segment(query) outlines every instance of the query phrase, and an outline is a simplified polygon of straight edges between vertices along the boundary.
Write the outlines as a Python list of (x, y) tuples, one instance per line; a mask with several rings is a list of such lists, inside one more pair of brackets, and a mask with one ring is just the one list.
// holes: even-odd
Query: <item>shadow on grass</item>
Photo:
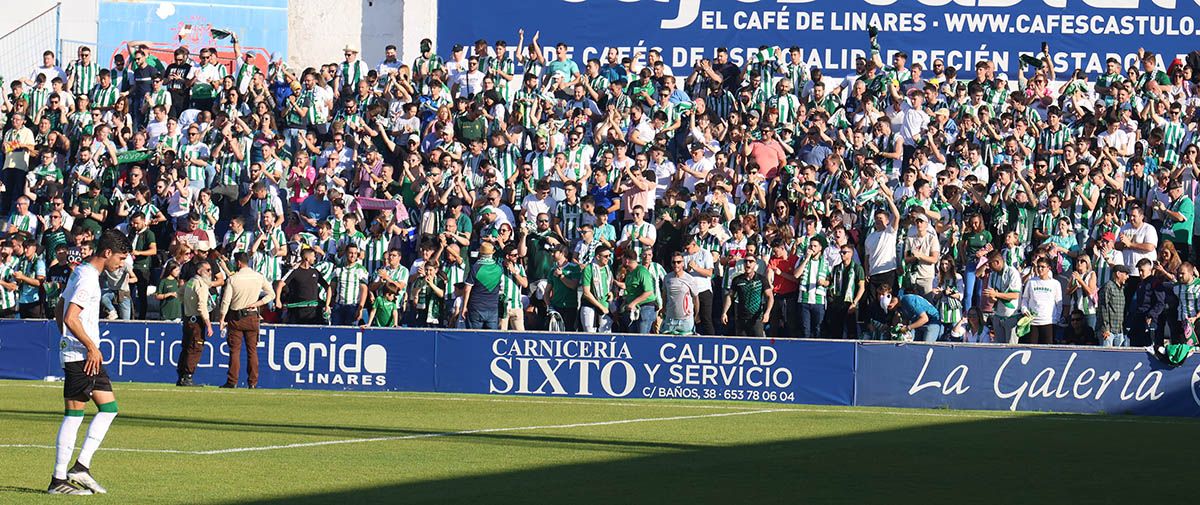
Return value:
[[(1172, 437), (1169, 444), (1148, 437), (1160, 427), (1125, 418), (1110, 422), (1058, 416), (1030, 416), (921, 426), (820, 438), (784, 440), (745, 445), (698, 448), (605, 461), (549, 466), (537, 450), (512, 451), (502, 463), (515, 470), (499, 472), (462, 468), (462, 475), (438, 480), (404, 482), (405, 468), (394, 470), (400, 482), (335, 491), (299, 492), (274, 498), (233, 502), (259, 505), (413, 503), (525, 504), (538, 503), (610, 505), (632, 503), (738, 504), (781, 503), (828, 504), (884, 504), (1143, 503), (1193, 498), (1191, 486), (1146, 486), (1170, 472), (1189, 467), (1200, 442), (1194, 437)], [(337, 478), (338, 486), (354, 486), (352, 471)], [(397, 451), (420, 450), (414, 446), (397, 447)], [(632, 432), (648, 438), (656, 431)], [(796, 415), (796, 423), (814, 422)]]
[[(410, 428), (344, 425), (340, 426), (327, 426), (308, 424), (289, 424), (164, 416), (150, 416), (142, 414), (121, 414), (119, 422), (124, 426), (137, 426), (154, 428), (210, 430), (221, 432), (235, 431), (276, 435), (281, 434), (349, 438), (401, 437), (444, 434), (445, 430), (414, 429)], [(603, 440), (556, 436), (537, 435), (532, 432), (523, 434), (519, 432), (500, 432), (496, 433), (467, 433), (454, 435), (453, 439), (475, 443), (536, 448), (569, 448), (577, 450), (589, 449), (636, 454), (655, 453), (665, 451), (683, 451), (701, 449), (703, 445), (631, 440)], [(0, 409), (2, 415), (52, 420), (62, 419), (61, 413), (32, 410)]]
[(15, 486), (4, 485), (0, 485), (0, 496), (7, 494), (34, 494), (41, 495), (46, 494), (46, 489), (38, 489)]

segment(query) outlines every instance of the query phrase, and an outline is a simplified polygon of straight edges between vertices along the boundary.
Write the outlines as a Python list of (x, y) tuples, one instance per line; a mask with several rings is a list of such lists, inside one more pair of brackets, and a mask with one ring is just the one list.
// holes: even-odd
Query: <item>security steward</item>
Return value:
[(205, 340), (213, 334), (210, 318), (210, 291), (212, 276), (212, 266), (207, 262), (198, 263), (194, 276), (186, 282), (182, 289), (181, 300), (183, 313), (182, 330), (182, 339), (177, 368), (178, 378), (176, 386), (197, 386), (193, 381), (193, 375), (204, 350)]
[(258, 357), (257, 353), (260, 319), (260, 308), (272, 302), (275, 298), (274, 290), (262, 274), (249, 267), (249, 255), (243, 251), (234, 255), (237, 271), (227, 279), (219, 311), (222, 332), (226, 333), (230, 354), (227, 381), (221, 388), (235, 388), (238, 382), (241, 363), (241, 348), (245, 345), (247, 353), (247, 384), (250, 389), (257, 387), (258, 375)]
[(314, 267), (316, 254), (313, 249), (306, 246), (300, 250), (300, 263), (286, 274), (279, 284), (277, 295), (277, 299), (281, 300), (286, 310), (284, 322), (288, 324), (303, 324), (320, 325), (325, 324), (324, 317), (324, 307), (326, 297), (322, 294), (329, 286), (323, 275)]

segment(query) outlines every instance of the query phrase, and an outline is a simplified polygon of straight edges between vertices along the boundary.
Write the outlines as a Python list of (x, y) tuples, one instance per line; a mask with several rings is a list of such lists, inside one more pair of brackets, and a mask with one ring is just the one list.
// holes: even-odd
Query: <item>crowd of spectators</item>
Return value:
[[(278, 290), (267, 321), (300, 321), (287, 313), (314, 312), (321, 322), (342, 325), (482, 328), (684, 334), (1128, 345), (1190, 338), (1200, 306), (1193, 200), (1200, 188), (1196, 126), (1200, 73), (1190, 64), (1140, 50), (1136, 67), (1110, 59), (1103, 74), (1057, 73), (1048, 47), (1022, 61), (1014, 80), (985, 60), (968, 69), (910, 63), (901, 51), (884, 60), (873, 29), (868, 53), (848, 75), (830, 76), (804, 62), (798, 49), (764, 48), (740, 66), (722, 48), (677, 79), (657, 51), (574, 62), (565, 44), (543, 49), (538, 36), (452, 47), (443, 59), (426, 39), (415, 62), (400, 62), (394, 45), (376, 66), (361, 61), (357, 47), (344, 47), (344, 61), (299, 69), (275, 60), (262, 70), (233, 38), (234, 64), (222, 64), (211, 47), (192, 54), (181, 46), (166, 63), (135, 43), (106, 66), (85, 46), (63, 68), (49, 50), (28, 76), (11, 81), (0, 110), (4, 153), (0, 214), (7, 216), (0, 249), (0, 317), (40, 318), (50, 314), (70, 273), (103, 228), (119, 228), (131, 238), (134, 253), (125, 268), (105, 275), (103, 306), (107, 319), (180, 318), (179, 289), (208, 261), (216, 297), (239, 252)], [(293, 271), (318, 270), (316, 290)]]

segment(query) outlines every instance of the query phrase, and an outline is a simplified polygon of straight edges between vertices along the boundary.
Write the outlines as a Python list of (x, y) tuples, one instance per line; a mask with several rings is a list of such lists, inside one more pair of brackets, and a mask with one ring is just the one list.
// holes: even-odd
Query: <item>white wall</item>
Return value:
[(361, 57), (373, 68), (383, 57), (384, 49), (389, 43), (400, 47), (402, 61), (410, 62), (419, 52), (419, 39), (433, 36), (436, 29), (437, 0), (291, 0), (289, 4), (289, 64), (295, 67), (311, 66), (327, 63), (343, 61), (342, 49), (349, 42), (359, 47)]
[[(93, 46), (97, 38), (99, 0), (62, 0), (60, 12), (60, 38), (69, 40), (90, 42)], [(4, 13), (0, 18), (0, 36), (8, 33), (60, 2), (56, 0), (5, 0), (0, 2)]]

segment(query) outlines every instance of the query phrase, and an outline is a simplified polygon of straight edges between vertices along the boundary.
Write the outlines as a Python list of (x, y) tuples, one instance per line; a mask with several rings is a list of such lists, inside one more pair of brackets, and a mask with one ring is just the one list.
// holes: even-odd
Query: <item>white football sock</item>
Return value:
[(54, 478), (59, 479), (66, 479), (66, 475), (71, 458), (74, 452), (75, 444), (77, 436), (77, 432), (83, 421), (83, 415), (77, 416), (65, 415), (59, 430), (56, 443), (56, 454), (54, 470)]
[(86, 438), (83, 444), (77, 461), (82, 465), (90, 468), (90, 464), (92, 457), (101, 444), (107, 432), (110, 425), (117, 415), (117, 412), (98, 412), (90, 423)]

